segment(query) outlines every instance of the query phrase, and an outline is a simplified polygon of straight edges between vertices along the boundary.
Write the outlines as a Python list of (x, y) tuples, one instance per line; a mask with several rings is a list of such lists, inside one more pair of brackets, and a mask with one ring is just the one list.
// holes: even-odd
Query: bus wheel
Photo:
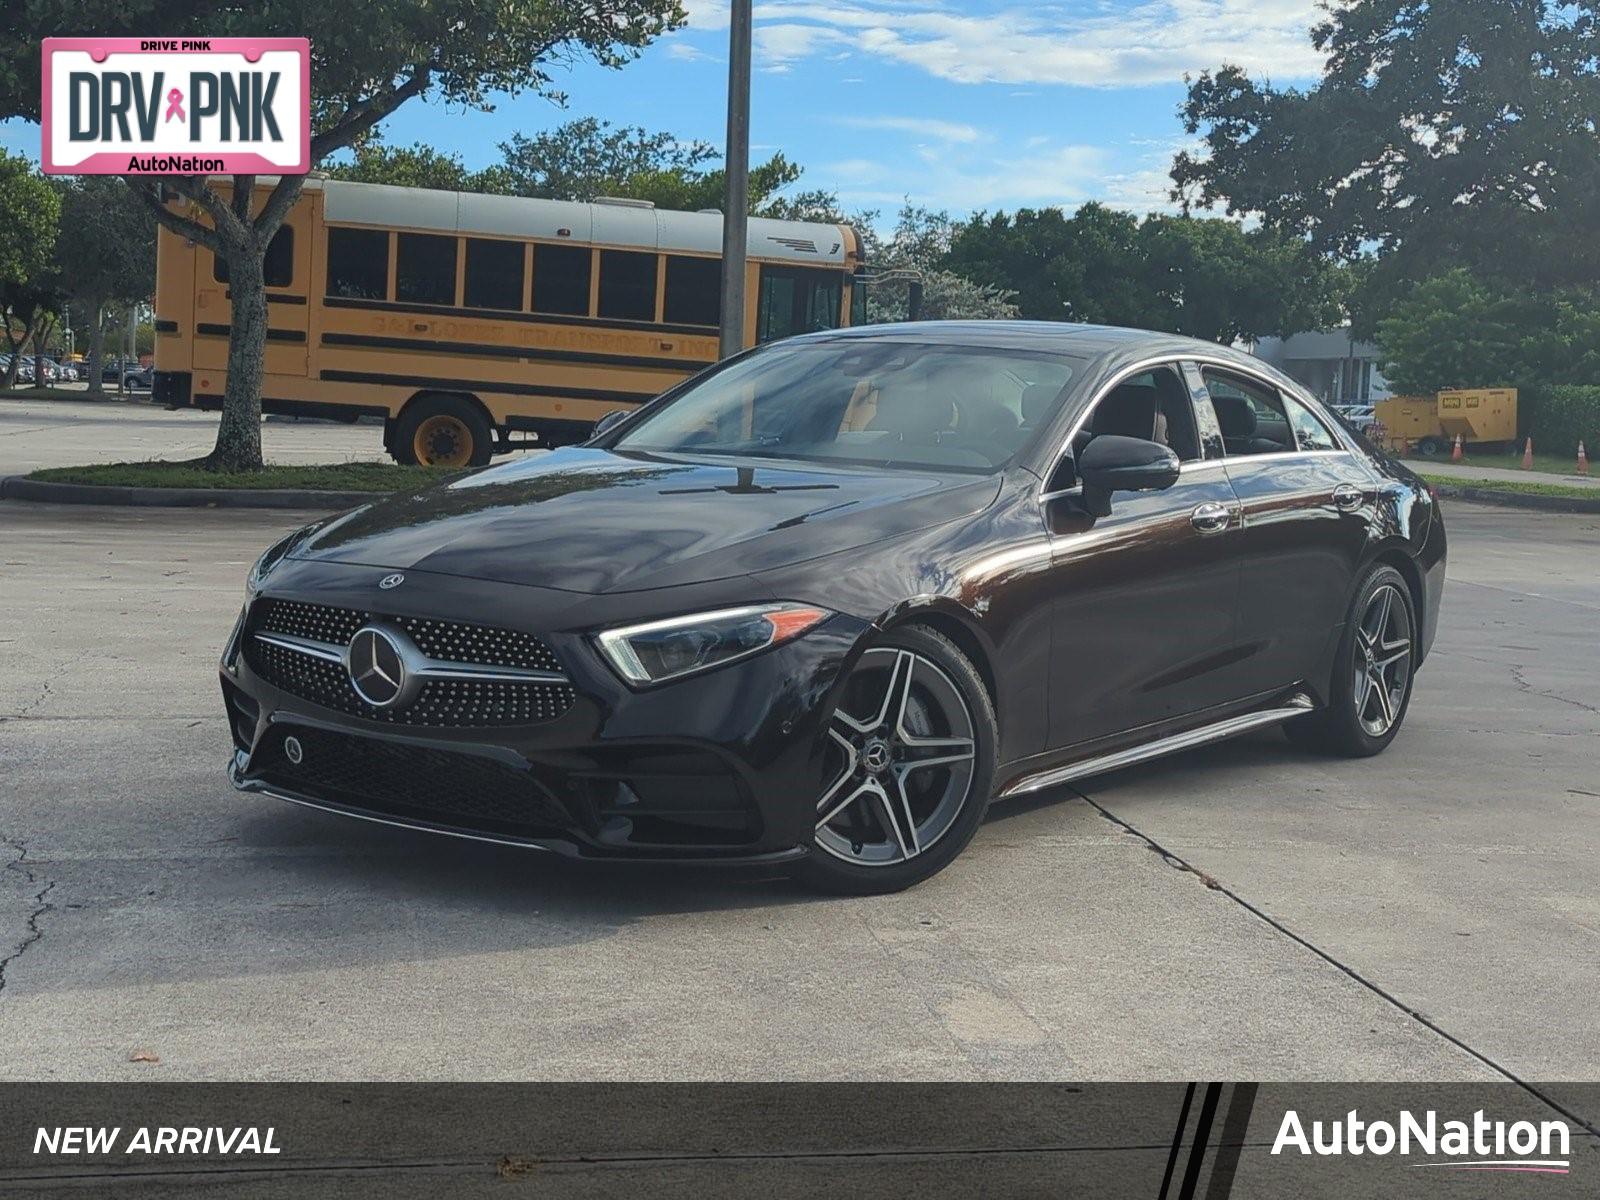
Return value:
[(437, 395), (419, 397), (410, 404), (396, 423), (392, 438), (391, 454), (401, 463), (449, 467), (483, 466), (489, 462), (493, 445), (492, 431), (488, 422), (474, 404), (461, 397)]

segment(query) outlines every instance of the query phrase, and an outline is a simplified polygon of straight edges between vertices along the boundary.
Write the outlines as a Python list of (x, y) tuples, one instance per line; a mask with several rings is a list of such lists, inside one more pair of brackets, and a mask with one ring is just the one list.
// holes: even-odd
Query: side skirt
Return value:
[(997, 799), (1005, 799), (1034, 792), (1077, 779), (1118, 769), (1163, 756), (1195, 748), (1260, 727), (1278, 723), (1314, 710), (1315, 705), (1309, 696), (1298, 693), (1272, 708), (1244, 714), (1128, 748), (1055, 767), (1019, 779), (1000, 792)]

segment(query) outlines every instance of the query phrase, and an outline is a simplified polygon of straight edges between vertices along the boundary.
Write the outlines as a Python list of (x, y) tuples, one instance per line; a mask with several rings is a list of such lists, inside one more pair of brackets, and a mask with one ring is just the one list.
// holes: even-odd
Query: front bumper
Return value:
[[(235, 750), (227, 772), (236, 789), (386, 824), (556, 852), (579, 858), (771, 864), (804, 856), (825, 774), (825, 714), (866, 626), (839, 615), (794, 642), (722, 668), (651, 689), (632, 691), (616, 677), (589, 640), (594, 628), (640, 617), (640, 597), (622, 601), (409, 572), (403, 600), (375, 590), (383, 570), (345, 565), (292, 563), (274, 573), (265, 598), (368, 610), (382, 598), (384, 619), (448, 620), (533, 634), (551, 648), (570, 682), (574, 700), (556, 717), (513, 725), (416, 725), (320, 704), (268, 678), (268, 663), (250, 651), (263, 597), (248, 606), (224, 654), (220, 675)], [(666, 610), (657, 596), (648, 616), (696, 610), (726, 602), (726, 594), (711, 603), (689, 594)]]

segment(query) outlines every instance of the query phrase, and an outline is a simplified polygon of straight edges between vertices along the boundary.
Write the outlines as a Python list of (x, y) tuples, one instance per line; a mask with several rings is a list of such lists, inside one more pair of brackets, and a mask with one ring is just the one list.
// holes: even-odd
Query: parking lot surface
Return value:
[[(0, 1077), (93, 1079), (735, 1079), (1162, 1078), (1579, 1080), (1600, 1074), (1600, 1026), (1592, 1015), (1600, 961), (1600, 688), (1592, 653), (1600, 623), (1600, 519), (1456, 505), (1446, 508), (1453, 546), (1442, 627), (1401, 736), (1381, 758), (1359, 762), (1306, 757), (1272, 731), (999, 806), (953, 868), (907, 894), (865, 899), (815, 899), (776, 876), (578, 866), (541, 854), (396, 831), (233, 794), (222, 776), (228, 745), (214, 669), (251, 560), (273, 537), (314, 514), (58, 507), (4, 501), (0, 515)], [(0, 423), (0, 474), (22, 457)], [(315, 426), (354, 438), (376, 430)]]

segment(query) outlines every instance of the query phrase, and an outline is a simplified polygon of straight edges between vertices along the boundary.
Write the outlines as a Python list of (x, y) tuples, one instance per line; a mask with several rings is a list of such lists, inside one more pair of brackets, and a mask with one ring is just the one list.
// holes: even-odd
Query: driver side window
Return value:
[(1188, 389), (1174, 366), (1162, 366), (1130, 376), (1120, 382), (1098, 402), (1074, 439), (1074, 456), (1078, 457), (1095, 437), (1109, 434), (1153, 440), (1172, 449), (1181, 462), (1199, 461), (1202, 454)]

